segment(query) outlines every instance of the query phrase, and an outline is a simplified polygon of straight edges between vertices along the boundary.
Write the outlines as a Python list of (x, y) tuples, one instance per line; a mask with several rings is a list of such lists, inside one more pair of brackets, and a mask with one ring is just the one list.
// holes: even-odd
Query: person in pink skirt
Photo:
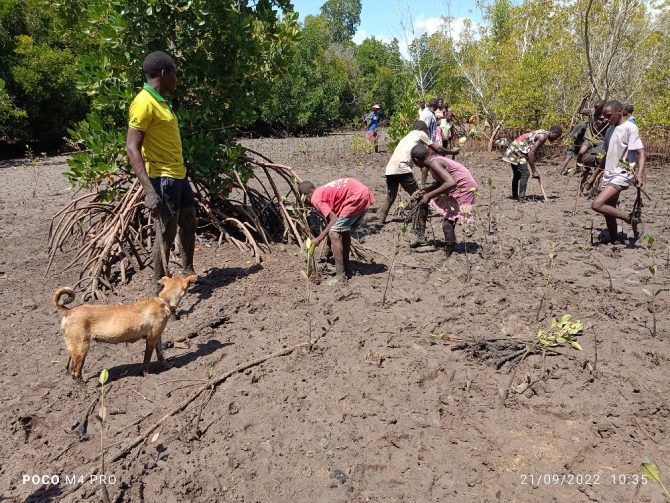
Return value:
[(477, 184), (468, 169), (460, 163), (446, 157), (435, 155), (430, 156), (428, 148), (424, 144), (419, 144), (412, 149), (411, 156), (414, 163), (421, 168), (427, 168), (432, 176), (434, 183), (424, 189), (421, 198), (421, 203), (426, 204), (444, 219), (442, 227), (445, 239), (445, 251), (448, 258), (453, 253), (456, 243), (455, 226), (457, 222), (472, 224), (473, 218), (472, 209), (477, 188)]

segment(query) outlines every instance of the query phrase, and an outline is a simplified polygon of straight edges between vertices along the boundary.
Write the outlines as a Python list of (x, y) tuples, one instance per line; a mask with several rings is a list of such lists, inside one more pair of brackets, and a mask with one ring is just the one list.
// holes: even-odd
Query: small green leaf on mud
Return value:
[(107, 369), (103, 369), (100, 375), (99, 380), (100, 384), (102, 385), (106, 384), (109, 375)]
[(661, 484), (660, 477), (660, 471), (657, 465), (648, 458), (645, 458), (641, 464), (640, 470), (642, 475), (647, 477), (650, 480), (657, 483)]

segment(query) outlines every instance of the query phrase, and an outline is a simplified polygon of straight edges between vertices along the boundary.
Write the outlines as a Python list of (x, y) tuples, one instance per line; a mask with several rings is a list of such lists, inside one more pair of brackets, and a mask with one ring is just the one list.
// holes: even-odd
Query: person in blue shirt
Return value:
[(380, 110), (381, 108), (379, 104), (375, 104), (371, 106), (371, 110), (364, 118), (364, 120), (367, 124), (367, 134), (368, 142), (374, 147), (374, 151), (378, 153), (378, 132), (377, 130), (381, 115)]

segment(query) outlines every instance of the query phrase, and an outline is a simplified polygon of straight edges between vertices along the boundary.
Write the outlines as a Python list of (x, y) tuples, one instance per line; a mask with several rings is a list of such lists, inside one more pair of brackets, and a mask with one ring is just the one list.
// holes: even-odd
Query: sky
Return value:
[[(408, 21), (408, 4), (411, 9), (416, 36), (426, 32), (430, 34), (434, 33), (440, 28), (442, 16), (449, 16), (453, 18), (452, 27), (452, 38), (457, 38), (462, 28), (464, 19), (469, 18), (475, 23), (482, 23), (481, 12), (477, 7), (475, 0), (463, 0), (451, 2), (447, 0), (418, 1), (414, 0), (362, 0), (361, 22), (357, 32), (353, 38), (354, 42), (359, 43), (366, 38), (372, 36), (384, 42), (390, 42), (395, 36), (400, 42), (401, 52), (405, 52), (405, 44), (401, 20)], [(300, 21), (304, 20), (306, 15), (319, 14), (321, 6), (325, 0), (292, 0), (295, 9), (299, 14)]]

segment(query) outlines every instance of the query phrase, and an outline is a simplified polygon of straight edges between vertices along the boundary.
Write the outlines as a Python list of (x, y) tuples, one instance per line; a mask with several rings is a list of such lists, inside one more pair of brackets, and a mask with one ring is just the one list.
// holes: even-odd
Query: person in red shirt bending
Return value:
[(351, 238), (350, 231), (361, 223), (368, 208), (376, 201), (369, 188), (354, 178), (342, 178), (317, 188), (312, 182), (304, 181), (299, 186), (299, 191), (305, 198), (305, 202), (316, 209), (327, 221), (326, 227), (313, 241), (314, 246), (318, 246), (326, 238), (334, 256), (336, 268), (336, 276), (327, 283), (333, 285), (347, 282), (347, 274), (350, 274), (349, 259), (351, 247)]

